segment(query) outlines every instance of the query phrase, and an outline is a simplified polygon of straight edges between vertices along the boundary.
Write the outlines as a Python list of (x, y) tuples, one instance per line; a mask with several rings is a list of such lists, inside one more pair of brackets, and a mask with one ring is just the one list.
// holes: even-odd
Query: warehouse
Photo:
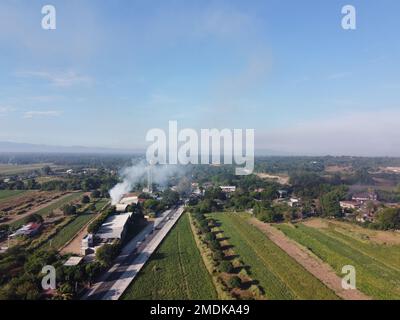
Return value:
[(128, 224), (132, 214), (130, 211), (130, 213), (126, 213), (115, 215), (110, 216), (102, 225), (96, 235), (102, 242), (111, 242), (115, 240), (123, 240), (126, 233)]

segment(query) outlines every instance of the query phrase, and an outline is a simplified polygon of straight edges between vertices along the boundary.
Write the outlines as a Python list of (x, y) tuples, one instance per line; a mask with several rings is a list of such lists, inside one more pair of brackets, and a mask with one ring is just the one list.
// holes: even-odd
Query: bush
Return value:
[(102, 265), (106, 267), (110, 266), (112, 262), (116, 257), (118, 254), (120, 250), (120, 246), (119, 242), (115, 242), (117, 243), (109, 244), (105, 244), (96, 251), (96, 258), (100, 263)]
[(95, 190), (91, 192), (91, 197), (95, 199), (100, 198), (101, 194), (102, 193), (98, 190)]
[(399, 229), (400, 229), (400, 209), (396, 208), (385, 208), (378, 213), (376, 217), (376, 223), (374, 224), (377, 228), (378, 229), (385, 230), (394, 229), (392, 230)]
[(217, 251), (221, 249), (219, 241), (218, 242), (215, 238), (214, 240), (212, 240), (209, 242), (208, 243), (209, 248), (213, 250), (213, 251)]
[(32, 223), (30, 222), (39, 223), (43, 223), (44, 220), (42, 216), (38, 214), (34, 214), (30, 215), (26, 220), (26, 223)]
[(106, 211), (103, 213), (88, 226), (88, 232), (91, 233), (95, 233), (99, 230), (101, 226), (110, 215), (113, 214), (113, 208), (110, 208), (110, 209)]
[(235, 276), (231, 277), (228, 281), (228, 286), (231, 288), (240, 288), (242, 284), (241, 278), (237, 276)]
[(216, 240), (216, 238), (214, 234), (210, 232), (206, 234), (204, 238), (206, 240), (204, 241), (210, 242), (214, 240)]
[(225, 255), (221, 252), (223, 251), (218, 250), (217, 251), (213, 251), (212, 256), (214, 261), (218, 262), (222, 260), (223, 260), (224, 256)]
[(63, 210), (64, 215), (75, 215), (77, 210), (77, 208), (73, 205), (67, 204), (62, 207), (62, 212)]
[(85, 195), (82, 197), (81, 203), (83, 204), (87, 204), (91, 201), (90, 200), (89, 196)]
[(221, 261), (220, 265), (219, 263), (219, 268), (220, 272), (231, 273), (232, 273), (234, 269), (232, 265), (229, 261), (223, 260), (225, 261)]

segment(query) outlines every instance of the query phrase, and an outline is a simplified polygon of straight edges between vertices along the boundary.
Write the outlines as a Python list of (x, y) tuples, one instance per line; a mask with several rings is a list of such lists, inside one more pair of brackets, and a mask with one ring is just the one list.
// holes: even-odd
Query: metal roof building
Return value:
[(110, 216), (102, 225), (99, 230), (95, 235), (104, 241), (104, 242), (108, 242), (112, 240), (119, 239), (123, 239), (126, 230), (126, 226), (128, 221), (132, 214), (131, 212), (129, 213), (119, 214)]

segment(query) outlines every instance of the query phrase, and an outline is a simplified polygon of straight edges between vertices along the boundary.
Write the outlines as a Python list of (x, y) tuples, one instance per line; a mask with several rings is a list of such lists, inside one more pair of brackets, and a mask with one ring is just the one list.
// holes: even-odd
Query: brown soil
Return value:
[(57, 199), (65, 193), (58, 192), (34, 191), (29, 191), (19, 196), (0, 202), (0, 211), (5, 212), (8, 216), (16, 215), (20, 216), (28, 211), (36, 209), (39, 205), (46, 204), (55, 199)]
[(304, 225), (315, 228), (320, 229), (324, 229), (329, 227), (328, 222), (322, 219), (321, 219), (315, 218), (317, 219), (304, 220), (306, 221), (302, 222)]
[(89, 221), (83, 229), (77, 233), (73, 239), (62, 248), (61, 247), (60, 253), (63, 254), (74, 253), (72, 254), (80, 255), (81, 253), (80, 248), (81, 250), (81, 244), (82, 240), (88, 233), (87, 229), (89, 225), (92, 221), (98, 217), (98, 215), (96, 215), (93, 219)]
[(258, 173), (257, 176), (262, 179), (270, 180), (274, 180), (278, 182), (279, 184), (284, 185), (288, 185), (289, 183), (289, 177), (286, 175), (274, 175), (266, 173)]
[(37, 198), (33, 199), (29, 197), (30, 201), (33, 201), (33, 203), (30, 207), (30, 209), (21, 214), (16, 214), (8, 216), (8, 220), (4, 223), (9, 224), (21, 219), (34, 213), (58, 201), (63, 198), (68, 196), (71, 193), (49, 193), (48, 197), (44, 198), (40, 198), (42, 199), (38, 201), (35, 199)]
[(331, 173), (351, 173), (353, 169), (352, 168), (351, 166), (346, 166), (330, 165), (332, 166), (327, 166), (325, 169), (326, 172)]
[(268, 224), (263, 223), (255, 218), (250, 218), (249, 223), (256, 227), (269, 237), (269, 239), (277, 245), (313, 275), (344, 300), (370, 300), (371, 298), (357, 290), (346, 290), (342, 288), (341, 283), (342, 280), (327, 263), (324, 262), (303, 247), (289, 239), (280, 231)]

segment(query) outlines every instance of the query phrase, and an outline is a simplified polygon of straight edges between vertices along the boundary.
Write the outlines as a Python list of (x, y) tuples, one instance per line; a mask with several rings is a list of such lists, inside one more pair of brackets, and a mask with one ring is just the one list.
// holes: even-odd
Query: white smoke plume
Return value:
[[(144, 181), (147, 177), (148, 171), (148, 164), (144, 162), (140, 162), (124, 169), (119, 173), (123, 181), (114, 186), (109, 192), (112, 201), (112, 205), (117, 204), (122, 198), (124, 194), (130, 192), (138, 182)], [(161, 186), (166, 186), (170, 177), (179, 175), (183, 173), (182, 167), (175, 165), (162, 165), (157, 166), (152, 166), (152, 182)]]

